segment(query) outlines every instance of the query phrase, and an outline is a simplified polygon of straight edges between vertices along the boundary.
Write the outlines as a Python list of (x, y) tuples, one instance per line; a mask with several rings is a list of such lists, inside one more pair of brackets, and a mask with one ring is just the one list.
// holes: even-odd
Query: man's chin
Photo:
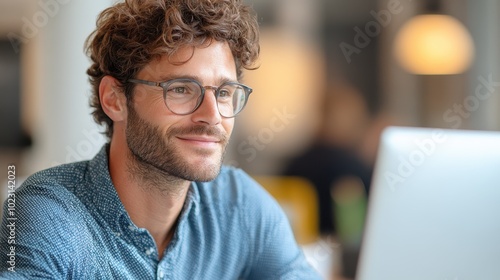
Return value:
[(220, 161), (216, 163), (214, 162), (202, 162), (191, 164), (192, 175), (192, 181), (196, 181), (205, 182), (214, 180), (219, 174), (220, 172), (222, 163)]
[(220, 171), (220, 167), (208, 170), (206, 169), (200, 170), (202, 169), (193, 170), (193, 172), (189, 172), (185, 174), (181, 175), (182, 179), (190, 181), (208, 182), (213, 180), (219, 175)]

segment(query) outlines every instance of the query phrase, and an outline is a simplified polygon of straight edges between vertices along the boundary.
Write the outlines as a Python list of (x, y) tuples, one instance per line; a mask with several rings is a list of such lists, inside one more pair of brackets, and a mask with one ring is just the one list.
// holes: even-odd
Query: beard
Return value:
[[(129, 113), (127, 121), (126, 134), (126, 139), (128, 147), (130, 151), (130, 158), (129, 171), (133, 176), (138, 177), (145, 183), (149, 183), (156, 188), (163, 186), (165, 182), (196, 181), (212, 181), (220, 172), (223, 158), (229, 137), (222, 131), (213, 127), (202, 125), (195, 125), (188, 127), (171, 127), (163, 134), (161, 129), (141, 118), (131, 106), (127, 106)], [(221, 147), (219, 156), (213, 152), (200, 149), (194, 150), (196, 156), (201, 158), (218, 157), (207, 164), (190, 164), (182, 154), (172, 141), (178, 135), (206, 135), (219, 138)]]

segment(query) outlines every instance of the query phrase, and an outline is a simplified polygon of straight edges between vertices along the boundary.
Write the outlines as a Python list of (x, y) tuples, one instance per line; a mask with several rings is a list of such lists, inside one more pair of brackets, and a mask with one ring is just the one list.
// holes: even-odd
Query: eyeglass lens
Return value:
[[(203, 88), (196, 82), (189, 80), (176, 80), (166, 85), (164, 89), (164, 97), (166, 106), (173, 112), (177, 114), (188, 114), (193, 112), (202, 103), (202, 94)], [(245, 89), (240, 85), (231, 83), (227, 83), (218, 88), (216, 93), (217, 99), (217, 103), (220, 114), (225, 117), (232, 117), (240, 112), (245, 105), (247, 96)]]

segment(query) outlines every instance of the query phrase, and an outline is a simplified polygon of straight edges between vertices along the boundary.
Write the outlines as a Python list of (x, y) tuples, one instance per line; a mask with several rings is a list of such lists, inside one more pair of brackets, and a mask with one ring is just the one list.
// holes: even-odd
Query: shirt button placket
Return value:
[(157, 279), (159, 280), (164, 279), (164, 272), (162, 268), (158, 268)]

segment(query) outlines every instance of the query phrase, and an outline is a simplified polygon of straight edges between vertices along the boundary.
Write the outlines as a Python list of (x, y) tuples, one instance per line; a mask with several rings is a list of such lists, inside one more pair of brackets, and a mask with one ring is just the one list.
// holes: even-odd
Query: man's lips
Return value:
[(179, 136), (175, 136), (182, 141), (187, 144), (190, 144), (202, 147), (212, 147), (216, 145), (218, 145), (222, 142), (224, 142), (219, 138), (214, 136), (202, 135), (183, 135)]

